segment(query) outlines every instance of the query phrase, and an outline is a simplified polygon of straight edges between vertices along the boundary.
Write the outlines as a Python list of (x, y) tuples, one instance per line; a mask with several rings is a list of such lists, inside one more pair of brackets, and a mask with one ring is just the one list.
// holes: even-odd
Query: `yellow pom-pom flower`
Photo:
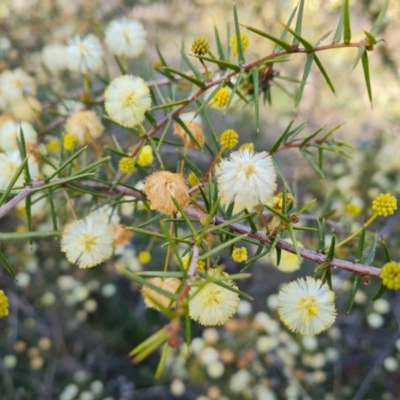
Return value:
[(220, 139), (221, 145), (228, 149), (232, 149), (233, 148), (237, 145), (239, 137), (238, 133), (234, 130), (232, 129), (228, 129), (223, 132), (222, 133)]
[(382, 280), (383, 285), (384, 285), (390, 289), (395, 290), (399, 290), (400, 288), (400, 263), (396, 262), (387, 262), (382, 268), (380, 273), (380, 277)]
[(7, 296), (3, 290), (0, 290), (0, 318), (6, 317), (9, 313), (9, 301)]
[(215, 95), (213, 99), (218, 108), (221, 108), (225, 107), (228, 102), (230, 96), (230, 92), (227, 87), (222, 87)]
[(129, 174), (133, 173), (135, 168), (134, 165), (133, 159), (130, 157), (123, 157), (119, 162), (119, 163), (118, 167), (121, 172), (125, 174)]
[(153, 151), (151, 145), (146, 145), (141, 148), (139, 155), (137, 159), (137, 164), (143, 167), (150, 165), (153, 161), (154, 160)]
[(63, 146), (65, 150), (69, 151), (73, 151), (75, 147), (76, 143), (76, 139), (74, 135), (70, 134), (65, 134), (63, 140)]
[(359, 205), (353, 204), (350, 203), (345, 206), (345, 210), (346, 214), (352, 217), (358, 216), (361, 212), (361, 208)]
[(141, 251), (138, 255), (138, 259), (141, 264), (148, 264), (151, 260), (151, 256), (150, 252), (146, 251)]
[(330, 290), (329, 286), (320, 280), (308, 277), (305, 279), (301, 278), (297, 280), (285, 285), (279, 293), (278, 298), (278, 311), (280, 318), (291, 331), (305, 335), (315, 335), (329, 328), (334, 322), (336, 318), (336, 310), (334, 302), (334, 292)]
[(58, 151), (60, 147), (60, 145), (59, 140), (55, 139), (51, 139), (47, 144), (47, 149), (49, 152), (53, 152), (53, 153)]
[(232, 253), (232, 259), (236, 262), (243, 262), (247, 261), (248, 258), (247, 249), (244, 247), (237, 248), (235, 247)]
[(197, 186), (200, 182), (200, 180), (194, 172), (191, 172), (188, 177), (187, 179), (188, 183), (191, 187)]
[(204, 55), (208, 53), (210, 49), (209, 40), (204, 37), (199, 37), (193, 40), (191, 48), (193, 53), (200, 56)]
[[(237, 35), (235, 34), (233, 35), (232, 35), (229, 41), (229, 44), (230, 46), (233, 50), (233, 54), (234, 56), (238, 54), (238, 46)], [(247, 49), (249, 45), (249, 39), (247, 35), (243, 33), (241, 33), (241, 43), (243, 52), (245, 52)]]
[(382, 216), (388, 216), (394, 214), (394, 211), (397, 210), (397, 200), (394, 196), (389, 193), (383, 194), (382, 193), (376, 197), (373, 201), (372, 204), (372, 208), (376, 213), (377, 215)]
[(246, 143), (240, 146), (239, 149), (240, 150), (244, 150), (246, 149), (250, 151), (250, 152), (254, 152), (254, 143), (250, 142), (251, 143)]
[[(216, 283), (212, 282), (205, 283), (203, 282), (201, 286), (193, 286), (189, 293), (189, 317), (202, 325), (208, 326), (223, 325), (235, 314), (239, 303), (239, 298), (238, 294)], [(229, 275), (216, 269), (212, 269), (207, 272), (208, 276), (214, 279), (229, 277), (227, 276)], [(221, 282), (236, 289), (237, 287), (233, 281), (224, 279)]]
[[(199, 272), (203, 272), (205, 268), (205, 262), (201, 260), (199, 260), (196, 265), (197, 271)], [(183, 258), (182, 262), (185, 269), (188, 269), (189, 267), (189, 260), (190, 260), (189, 256), (187, 256)]]

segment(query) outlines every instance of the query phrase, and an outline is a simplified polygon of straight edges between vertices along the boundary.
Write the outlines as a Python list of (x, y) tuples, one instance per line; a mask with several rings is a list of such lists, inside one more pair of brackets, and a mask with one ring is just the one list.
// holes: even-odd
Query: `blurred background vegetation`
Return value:
[[(399, 371), (400, 353), (400, 296), (390, 291), (374, 303), (369, 302), (380, 286), (375, 280), (359, 289), (351, 313), (346, 315), (353, 279), (344, 271), (333, 271), (338, 317), (333, 327), (317, 337), (301, 337), (290, 333), (278, 321), (276, 314), (276, 293), (282, 283), (313, 272), (314, 265), (304, 261), (300, 272), (285, 274), (273, 268), (269, 259), (260, 260), (252, 267), (252, 277), (239, 283), (241, 289), (255, 298), (254, 302), (242, 301), (237, 316), (221, 329), (193, 326), (194, 341), (189, 355), (184, 344), (172, 355), (162, 379), (153, 380), (159, 353), (138, 365), (132, 364), (127, 355), (131, 349), (164, 325), (166, 321), (161, 314), (144, 306), (139, 287), (114, 271), (113, 261), (89, 270), (81, 270), (69, 264), (60, 252), (57, 239), (34, 240), (32, 247), (26, 241), (2, 241), (1, 249), (17, 273), (18, 282), (14, 282), (3, 267), (0, 271), (0, 286), (10, 298), (10, 316), (0, 321), (0, 398), (13, 400), (56, 399), (64, 400), (195, 399), (291, 399), (397, 399), (400, 391)], [(360, 65), (352, 72), (355, 51), (348, 49), (323, 52), (320, 57), (336, 87), (337, 96), (332, 94), (318, 71), (312, 70), (298, 109), (293, 111), (296, 84), (277, 79), (271, 83), (272, 104), (261, 108), (261, 129), (257, 136), (253, 112), (249, 107), (240, 112), (208, 111), (217, 132), (232, 126), (241, 136), (241, 143), (254, 140), (257, 150), (268, 150), (295, 115), (297, 124), (305, 122), (308, 134), (325, 125), (331, 128), (344, 122), (335, 137), (354, 145), (350, 159), (334, 155), (326, 160), (325, 178), (320, 178), (295, 149), (279, 155), (286, 179), (296, 188), (297, 200), (304, 203), (316, 197), (324, 211), (334, 210), (331, 219), (350, 231), (357, 229), (369, 212), (371, 199), (381, 192), (389, 191), (400, 198), (400, 102), (398, 34), (400, 19), (400, 2), (392, 1), (379, 37), (384, 39), (369, 56), (374, 100), (370, 106)], [(1, 0), (0, 5), (0, 71), (21, 67), (34, 77), (39, 87), (37, 98), (45, 105), (63, 95), (76, 96), (82, 88), (81, 77), (67, 72), (55, 76), (48, 73), (42, 63), (42, 48), (51, 43), (65, 43), (75, 34), (93, 33), (102, 39), (106, 24), (116, 17), (125, 16), (142, 21), (148, 36), (148, 47), (141, 57), (129, 62), (127, 71), (149, 80), (161, 77), (150, 69), (157, 61), (156, 42), (170, 64), (179, 70), (182, 41), (188, 50), (194, 37), (207, 36), (214, 47), (214, 24), (222, 32), (233, 31), (232, 0), (161, 1), (98, 0)], [(240, 21), (278, 36), (296, 2), (291, 0), (252, 1), (236, 0)], [(335, 29), (343, 1), (307, 0), (303, 28), (304, 36), (314, 43), (324, 32)], [(361, 40), (376, 18), (384, 1), (363, 0), (351, 3), (353, 40)], [(160, 268), (164, 254), (155, 243), (152, 249), (152, 262), (142, 266), (135, 255), (148, 247), (148, 239), (136, 234), (118, 262), (133, 270)], [(398, 215), (375, 223), (371, 229), (384, 236), (394, 260), (400, 260)], [(302, 55), (293, 55), (290, 62), (275, 66), (279, 75), (300, 78), (305, 59)], [(255, 59), (272, 51), (272, 43), (250, 34), (250, 43), (247, 58)], [(0, 232), (24, 230), (25, 218), (15, 210), (0, 221)], [(124, 135), (105, 120), (104, 146), (114, 134), (124, 143)], [(118, 68), (110, 53), (106, 53), (106, 63), (110, 76), (118, 76)], [(356, 217), (346, 214), (346, 205), (352, 202), (359, 204), (363, 211)], [(211, 160), (207, 154), (195, 154), (197, 164), (205, 171)], [(37, 230), (46, 230), (46, 213), (38, 213), (35, 222)], [(239, 272), (241, 267), (228, 258), (224, 260), (227, 272)], [(314, 246), (310, 236), (304, 235), (298, 239), (306, 246)], [(176, 165), (175, 153), (167, 149), (172, 155), (170, 168)], [(350, 251), (339, 255), (351, 259)], [(382, 256), (378, 255), (374, 265), (378, 266)], [(129, 209), (124, 217), (129, 224)]]

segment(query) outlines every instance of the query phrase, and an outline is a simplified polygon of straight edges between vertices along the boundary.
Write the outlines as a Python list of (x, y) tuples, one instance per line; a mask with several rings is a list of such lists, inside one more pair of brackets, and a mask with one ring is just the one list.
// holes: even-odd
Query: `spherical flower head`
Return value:
[(382, 280), (383, 285), (384, 285), (390, 289), (395, 290), (399, 290), (400, 288), (400, 263), (396, 262), (387, 262), (382, 268), (380, 273), (380, 277)]
[(151, 253), (148, 251), (140, 251), (138, 255), (138, 259), (141, 264), (148, 264), (151, 260)]
[[(205, 326), (215, 326), (224, 324), (236, 313), (240, 298), (237, 293), (213, 282), (204, 283), (199, 286), (194, 286), (190, 289), (189, 296), (189, 314), (190, 318)], [(229, 276), (227, 273), (221, 272), (217, 269), (211, 269), (206, 273), (211, 278), (216, 279)], [(230, 280), (220, 280), (226, 285), (228, 285), (237, 290), (236, 284)]]
[(187, 181), (188, 179), (188, 184), (192, 187), (197, 186), (200, 182), (200, 180), (194, 172), (191, 172), (188, 176)]
[(71, 71), (78, 72), (85, 74), (89, 72), (97, 72), (101, 66), (103, 58), (103, 51), (99, 39), (91, 33), (83, 38), (77, 35), (70, 39), (66, 52), (67, 56), (67, 63), (68, 67)]
[(192, 52), (196, 55), (201, 56), (206, 55), (210, 50), (209, 40), (204, 37), (197, 37), (199, 38), (194, 39), (191, 46)]
[[(157, 309), (155, 310), (160, 310), (160, 305), (165, 308), (171, 308), (175, 306), (175, 302), (166, 296), (147, 286), (143, 286), (142, 291), (143, 298), (145, 303), (147, 307)], [(151, 284), (163, 290), (175, 295), (181, 283), (180, 279), (176, 278), (167, 278), (153, 277), (146, 280)]]
[(137, 164), (143, 167), (145, 167), (152, 164), (154, 160), (153, 151), (151, 145), (146, 145), (141, 148), (141, 149), (137, 159)]
[[(298, 258), (297, 255), (283, 250), (281, 252), (280, 262), (278, 266), (277, 259), (277, 253), (275, 249), (271, 254), (270, 260), (274, 267), (275, 267), (281, 271), (286, 273), (290, 273), (300, 269), (301, 263)], [(283, 240), (287, 242), (293, 244), (292, 240), (288, 238)], [(299, 247), (304, 247), (300, 241), (296, 241)]]
[(124, 18), (110, 21), (105, 32), (105, 42), (112, 53), (120, 57), (134, 58), (140, 55), (144, 50), (146, 46), (146, 32), (140, 22)]
[(8, 316), (9, 312), (9, 301), (7, 296), (3, 290), (0, 290), (0, 318), (2, 318)]
[[(278, 192), (272, 199), (272, 203), (271, 205), (274, 209), (278, 210), (282, 210), (283, 204), (283, 194), (282, 192)], [(294, 199), (293, 195), (289, 193), (286, 193), (286, 207), (287, 207), (293, 203)]]
[[(198, 272), (203, 272), (205, 269), (205, 265), (204, 261), (200, 260), (196, 263), (196, 268)], [(182, 262), (185, 269), (188, 269), (190, 264), (189, 265), (190, 258), (191, 257), (187, 256), (183, 258)]]
[[(229, 44), (230, 46), (233, 50), (233, 54), (234, 56), (238, 54), (238, 44), (237, 35), (235, 34), (233, 35), (232, 35), (229, 41)], [(243, 52), (245, 52), (247, 49), (249, 45), (249, 39), (247, 35), (243, 33), (241, 33), (241, 43)]]
[[(22, 162), (19, 151), (16, 151), (5, 154), (0, 154), (0, 190), (5, 190), (14, 176), (20, 166)], [(37, 180), (39, 176), (39, 172), (38, 165), (33, 157), (29, 157), (28, 162), (28, 166), (31, 179), (33, 181)], [(14, 187), (19, 187), (23, 186), (24, 181), (25, 177), (23, 171), (19, 176), (14, 185)]]
[(397, 210), (397, 200), (394, 196), (389, 193), (383, 194), (382, 193), (376, 197), (373, 201), (372, 204), (372, 208), (375, 212), (377, 214), (380, 216), (388, 216), (394, 214), (394, 211)]
[(230, 96), (230, 92), (228, 88), (224, 87), (220, 88), (216, 94), (215, 94), (213, 99), (218, 108), (222, 108), (226, 106), (228, 102)]
[(239, 137), (238, 133), (234, 130), (232, 129), (228, 129), (221, 133), (220, 142), (222, 146), (228, 149), (232, 149), (237, 145)]
[(119, 162), (119, 163), (118, 167), (121, 172), (125, 174), (129, 174), (133, 173), (135, 169), (133, 159), (130, 157), (123, 157)]
[(36, 84), (33, 78), (27, 74), (24, 70), (19, 68), (12, 71), (8, 70), (4, 71), (0, 76), (0, 91), (5, 98), (9, 103), (13, 103), (20, 100), (25, 96), (34, 96), (36, 93)]
[(24, 139), (26, 144), (36, 144), (37, 140), (37, 134), (35, 130), (30, 123), (24, 121), (20, 122), (15, 122), (10, 120), (1, 125), (0, 130), (0, 148), (5, 152), (9, 152), (18, 151), (18, 141), (20, 138), (20, 134), (21, 128), (24, 135)]
[(53, 153), (58, 152), (60, 148), (60, 143), (58, 139), (51, 139), (47, 142), (46, 147), (48, 152)]
[(20, 120), (30, 122), (34, 121), (40, 113), (42, 108), (40, 102), (36, 98), (32, 97), (24, 97), (18, 101), (10, 104), (9, 111), (13, 116), (16, 120)]
[(178, 212), (176, 207), (171, 198), (172, 195), (183, 209), (188, 206), (190, 202), (190, 199), (184, 177), (182, 174), (167, 172), (169, 171), (157, 171), (147, 177), (143, 190), (151, 204), (150, 203), (150, 208), (166, 214), (172, 214)]
[(250, 142), (251, 143), (246, 143), (241, 145), (239, 148), (239, 150), (243, 150), (247, 149), (251, 152), (254, 152), (254, 143)]
[(87, 218), (76, 221), (66, 226), (62, 235), (61, 242), (61, 250), (65, 253), (68, 260), (72, 263), (76, 263), (81, 268), (89, 268), (97, 265), (107, 260), (112, 256), (113, 250), (113, 240), (111, 226), (102, 222), (97, 219), (88, 216)]
[(352, 217), (354, 217), (358, 216), (361, 212), (361, 208), (359, 205), (353, 204), (350, 203), (345, 206), (345, 210), (346, 214)]
[(71, 134), (75, 137), (78, 144), (82, 145), (90, 141), (90, 136), (94, 139), (99, 138), (102, 134), (104, 130), (104, 127), (101, 123), (97, 115), (94, 111), (86, 110), (78, 111), (71, 114), (67, 120), (65, 127), (65, 131), (69, 134)]
[(42, 51), (42, 60), (44, 65), (50, 72), (54, 74), (65, 69), (68, 61), (66, 58), (66, 46), (59, 44), (52, 44), (44, 47)]
[(75, 148), (77, 141), (75, 136), (67, 133), (63, 137), (63, 148), (68, 151), (73, 151)]
[(142, 78), (129, 75), (123, 75), (112, 80), (105, 92), (105, 108), (107, 113), (112, 120), (125, 127), (133, 127), (143, 122), (145, 116), (145, 112), (149, 110), (151, 106), (151, 100), (150, 91), (144, 80)]
[(317, 280), (311, 277), (302, 278), (285, 285), (279, 293), (278, 298), (278, 311), (280, 318), (291, 331), (305, 335), (315, 335), (329, 328), (334, 322), (336, 318), (336, 310), (334, 302), (334, 292), (330, 290), (329, 286), (318, 279)]
[(236, 248), (236, 246), (233, 250), (231, 257), (236, 262), (243, 262), (247, 261), (248, 257), (247, 250), (245, 247)]
[(271, 199), (276, 189), (276, 174), (272, 159), (267, 152), (255, 153), (246, 149), (232, 152), (228, 158), (224, 159), (220, 162), (216, 171), (216, 176), (219, 189), (219, 193), (223, 205), (228, 205), (233, 202), (235, 203), (234, 212), (266, 203)]
[(184, 141), (185, 146), (195, 148), (199, 147), (197, 146), (203, 147), (205, 140), (204, 132), (202, 126), (201, 118), (198, 114), (195, 118), (195, 112), (189, 112), (180, 115), (180, 118), (190, 132), (192, 136), (196, 141), (193, 140), (183, 128), (182, 126), (177, 123), (174, 124), (174, 129), (173, 133)]

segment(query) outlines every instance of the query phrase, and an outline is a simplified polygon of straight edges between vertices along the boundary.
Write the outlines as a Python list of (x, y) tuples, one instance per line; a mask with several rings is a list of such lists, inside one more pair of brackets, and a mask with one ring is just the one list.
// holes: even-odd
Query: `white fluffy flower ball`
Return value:
[[(8, 154), (0, 154), (0, 190), (5, 190), (14, 176), (21, 164), (22, 163), (19, 151), (15, 151)], [(30, 176), (33, 181), (37, 180), (39, 173), (38, 166), (35, 160), (31, 156), (28, 161), (28, 165)], [(22, 186), (25, 178), (23, 171), (19, 176), (14, 185), (14, 187), (18, 186)]]
[(232, 152), (228, 158), (221, 161), (216, 170), (216, 174), (222, 205), (228, 205), (234, 201), (234, 213), (245, 209), (249, 209), (260, 204), (268, 202), (272, 197), (276, 189), (276, 172), (271, 158), (267, 152), (255, 153), (248, 149), (244, 149), (238, 151)]
[(151, 100), (150, 91), (144, 80), (142, 78), (130, 75), (123, 75), (112, 80), (105, 92), (105, 108), (110, 118), (114, 121), (125, 127), (133, 127), (141, 123), (144, 119), (145, 112), (151, 108)]
[(66, 227), (62, 236), (61, 243), (61, 250), (66, 253), (67, 259), (72, 263), (77, 263), (80, 268), (89, 268), (99, 264), (104, 261), (110, 258), (113, 252), (113, 239), (110, 225), (89, 217), (84, 219), (73, 222)]
[(0, 74), (0, 91), (7, 101), (11, 103), (18, 101), (25, 96), (34, 96), (36, 93), (36, 84), (33, 78), (27, 74), (24, 70), (19, 68), (12, 71), (6, 70)]
[(66, 46), (59, 44), (52, 44), (44, 47), (42, 51), (42, 60), (44, 65), (50, 72), (55, 73), (64, 70), (66, 67), (67, 62), (66, 55)]
[(91, 33), (83, 38), (77, 35), (70, 39), (69, 44), (67, 48), (68, 68), (73, 71), (85, 74), (89, 72), (96, 72), (101, 67), (103, 56), (103, 51), (99, 39)]
[(123, 17), (122, 19), (114, 20), (109, 23), (105, 33), (105, 42), (112, 53), (120, 57), (134, 58), (141, 54), (145, 48), (146, 44), (146, 32), (141, 23)]
[(20, 139), (20, 130), (22, 129), (25, 141), (26, 144), (31, 143), (33, 144), (37, 142), (37, 134), (35, 130), (30, 123), (22, 121), (20, 124), (12, 120), (9, 120), (0, 126), (0, 149), (6, 152), (18, 151), (18, 143), (17, 138)]

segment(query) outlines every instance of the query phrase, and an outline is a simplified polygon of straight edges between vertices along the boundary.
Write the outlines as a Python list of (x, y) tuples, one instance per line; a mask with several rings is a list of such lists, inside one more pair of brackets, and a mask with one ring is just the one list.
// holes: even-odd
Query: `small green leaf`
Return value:
[(314, 54), (310, 53), (311, 54), (307, 54), (306, 64), (305, 65), (301, 82), (298, 91), (295, 102), (295, 106), (296, 108), (299, 104), (302, 97), (303, 91), (308, 77), (311, 70), (311, 67), (314, 60)]
[(367, 31), (363, 30), (363, 31), (366, 36), (368, 40), (368, 45), (372, 46), (376, 44), (377, 42), (375, 38), (372, 34)]
[(277, 38), (271, 35), (270, 34), (257, 29), (249, 26), (243, 25), (245, 28), (255, 33), (268, 39), (272, 41), (283, 48), (285, 50), (289, 52), (292, 52), (292, 46), (288, 43)]
[(380, 288), (378, 292), (376, 294), (372, 299), (371, 301), (373, 302), (380, 298), (385, 292), (387, 288), (387, 287), (382, 284), (381, 284)]
[(184, 104), (189, 104), (190, 101), (187, 99), (183, 99), (175, 102), (169, 103), (168, 103), (157, 105), (159, 106), (152, 107), (150, 111), (160, 110), (161, 109), (170, 108)]
[(277, 151), (282, 143), (286, 138), (290, 131), (292, 125), (294, 121), (294, 119), (292, 119), (289, 124), (286, 128), (282, 135), (281, 135), (272, 147), (269, 152), (271, 155)]
[(323, 76), (326, 82), (330, 88), (333, 93), (336, 94), (335, 91), (334, 87), (327, 73), (319, 59), (315, 53), (314, 56), (314, 60), (319, 69)]
[(306, 160), (311, 166), (321, 177), (322, 178), (324, 178), (324, 174), (320, 167), (318, 166), (312, 158), (311, 154), (308, 150), (304, 149), (300, 149), (300, 152)]
[(333, 291), (332, 284), (332, 280), (330, 268), (329, 267), (326, 271), (325, 277), (329, 287), (331, 291)]
[(298, 11), (296, 24), (295, 31), (297, 35), (298, 36), (294, 36), (293, 45), (294, 46), (298, 46), (299, 42), (299, 36), (301, 36), (302, 32), (303, 13), (304, 11), (304, 0), (300, 0), (299, 5), (299, 9)]
[(382, 237), (381, 239), (381, 243), (383, 247), (384, 253), (384, 257), (385, 261), (384, 264), (391, 262), (391, 258), (390, 255), (389, 250), (386, 243)]
[(354, 262), (359, 263), (362, 259), (364, 246), (365, 238), (365, 231), (366, 231), (364, 226), (362, 226), (362, 229), (360, 235), (358, 246), (355, 257)]
[(273, 208), (267, 204), (264, 204), (264, 207), (268, 209), (269, 211), (278, 216), (281, 220), (285, 222), (289, 222), (289, 218), (285, 215), (274, 208)]
[(385, 2), (379, 14), (377, 19), (372, 27), (370, 32), (372, 36), (376, 36), (384, 20), (384, 18), (388, 8), (390, 0), (385, 0)]
[(192, 63), (183, 50), (182, 48), (181, 50), (181, 54), (184, 60), (190, 69), (191, 69), (198, 80), (201, 81), (203, 80), (203, 76), (201, 73), (193, 63)]
[(240, 65), (241, 64), (245, 62), (245, 60), (244, 53), (242, 45), (240, 29), (237, 11), (236, 7), (234, 4), (233, 10), (234, 14), (234, 18), (235, 30), (237, 42), (238, 60)]
[(220, 38), (218, 30), (216, 26), (214, 26), (214, 30), (217, 47), (220, 60), (225, 60), (226, 57), (225, 56), (222, 44)]
[(229, 69), (233, 70), (237, 72), (241, 70), (241, 68), (234, 64), (230, 63), (226, 61), (218, 60), (213, 58), (202, 56), (196, 56), (196, 58), (210, 62), (216, 64), (222, 69)]
[(118, 56), (114, 55), (114, 60), (115, 60), (120, 71), (121, 75), (125, 75), (126, 73), (126, 71), (121, 62), (121, 61)]
[(288, 225), (287, 228), (287, 230), (290, 236), (294, 246), (295, 250), (297, 256), (299, 261), (300, 261), (301, 263), (302, 259), (299, 249), (296, 237), (295, 236), (293, 228), (291, 225)]
[(370, 251), (364, 264), (367, 265), (371, 265), (375, 257), (376, 250), (378, 237), (378, 236), (377, 232), (374, 237), (374, 238)]
[(335, 245), (336, 240), (336, 236), (335, 232), (333, 232), (330, 247), (327, 256), (327, 260), (330, 261), (332, 261), (334, 257)]
[(322, 128), (320, 128), (312, 134), (304, 139), (300, 144), (299, 147), (303, 147), (311, 140), (319, 134), (324, 128), (323, 126)]
[(332, 33), (332, 29), (331, 31), (329, 31), (322, 35), (317, 41), (314, 45), (313, 47), (318, 47), (321, 43), (324, 40)]
[(360, 46), (358, 49), (358, 51), (355, 60), (354, 60), (352, 69), (354, 70), (358, 64), (359, 61), (362, 57), (366, 51), (366, 48), (364, 46)]
[(293, 43), (294, 46), (296, 40), (296, 45), (300, 42), (304, 46), (307, 51), (312, 51), (313, 49), (313, 47), (311, 43), (310, 43), (306, 40), (300, 35), (288, 26), (287, 26), (283, 24), (283, 25), (287, 31), (288, 30), (295, 38), (295, 40)]
[(205, 83), (201, 80), (197, 79), (182, 72), (176, 69), (175, 69), (168, 67), (163, 67), (163, 69), (167, 71), (175, 74), (180, 76), (186, 80), (201, 88), (203, 88), (205, 87)]
[(317, 200), (315, 199), (312, 200), (306, 204), (298, 211), (296, 211), (296, 215), (300, 215), (310, 208), (313, 204), (314, 205)]
[(349, 0), (344, 0), (343, 13), (343, 17), (344, 37), (344, 43), (349, 43), (351, 40), (351, 33), (349, 5)]
[(1, 251), (0, 252), (0, 261), (4, 266), (10, 275), (14, 280), (16, 279), (16, 275), (13, 269), (6, 259)]
[(160, 379), (164, 371), (168, 357), (169, 353), (170, 353), (171, 347), (168, 343), (165, 343), (162, 351), (160, 360), (156, 370), (155, 377), (156, 379)]
[(346, 314), (349, 314), (353, 306), (355, 297), (362, 279), (363, 278), (359, 275), (355, 275), (352, 287), (351, 295), (349, 304), (347, 310)]
[(318, 226), (318, 252), (323, 253), (325, 252), (325, 239), (326, 223), (324, 218), (322, 218), (321, 222), (319, 219), (317, 220)]
[(256, 130), (258, 134), (259, 132), (260, 121), (259, 98), (259, 72), (257, 68), (253, 68), (252, 71), (253, 91), (254, 101)]
[[(161, 52), (157, 43), (155, 45), (158, 56), (162, 66), (165, 67), (167, 67), (168, 66)], [(165, 71), (164, 68), (160, 68), (160, 71), (161, 73), (164, 72), (166, 76), (170, 77), (170, 78), (174, 79), (174, 78), (173, 74), (169, 73), (166, 69)]]
[(370, 77), (369, 69), (368, 54), (365, 50), (361, 58), (364, 74), (366, 84), (369, 100), (371, 104), (371, 108), (372, 106), (372, 93)]
[(251, 230), (253, 233), (257, 232), (257, 228), (251, 216), (252, 214), (249, 213), (247, 209), (245, 209), (244, 212), (246, 215), (247, 216), (248, 216), (247, 220), (250, 226)]
[(249, 235), (245, 234), (240, 235), (234, 237), (234, 238), (227, 241), (203, 254), (199, 256), (199, 261), (201, 260), (205, 260), (209, 257), (217, 253), (221, 252), (227, 248), (231, 245), (247, 237)]
[(72, 155), (53, 172), (49, 177), (45, 179), (45, 182), (48, 182), (55, 177), (65, 168), (69, 165), (82, 153), (87, 150), (87, 146), (85, 146)]
[[(289, 17), (289, 18), (286, 24), (287, 26), (291, 26), (293, 20), (295, 16), (297, 11), (298, 5), (296, 5)], [(286, 43), (285, 40), (287, 36), (288, 32), (285, 28), (280, 36), (280, 40), (285, 43)], [(282, 47), (279, 45), (275, 48), (274, 53), (281, 51)], [(288, 50), (288, 49), (285, 50), (291, 51), (293, 49)]]
[(341, 41), (343, 30), (343, 8), (341, 13), (339, 21), (334, 35), (333, 42), (334, 43), (338, 43)]

